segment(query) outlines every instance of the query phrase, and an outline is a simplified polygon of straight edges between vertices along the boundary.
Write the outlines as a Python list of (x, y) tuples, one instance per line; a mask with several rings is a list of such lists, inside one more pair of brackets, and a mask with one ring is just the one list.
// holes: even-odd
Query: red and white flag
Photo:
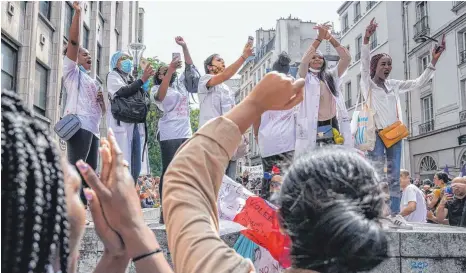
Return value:
[[(289, 258), (289, 251), (290, 241), (289, 237), (281, 233), (278, 219), (277, 208), (268, 202), (252, 193), (240, 184), (234, 181), (228, 177), (224, 176), (219, 192), (218, 201), (218, 206), (219, 218), (225, 220), (233, 221), (241, 225), (246, 228), (240, 232), (246, 237), (261, 247), (267, 250), (274, 259), (284, 268), (288, 268), (291, 264)], [(263, 263), (262, 258), (257, 262)], [(272, 267), (274, 265), (267, 265)]]

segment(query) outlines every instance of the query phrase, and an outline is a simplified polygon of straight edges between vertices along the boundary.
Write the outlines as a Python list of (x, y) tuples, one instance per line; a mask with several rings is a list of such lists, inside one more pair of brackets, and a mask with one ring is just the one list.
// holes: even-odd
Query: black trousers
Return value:
[[(262, 158), (263, 171), (271, 173), (274, 165), (279, 168), (282, 175), (290, 166), (293, 161), (294, 151), (287, 152)], [(265, 179), (263, 176), (262, 180), (261, 197), (269, 201), (270, 195), (270, 179)]]
[[(70, 163), (76, 168), (76, 161), (82, 160), (95, 170), (97, 169), (98, 161), (98, 157), (99, 139), (92, 133), (84, 129), (79, 129), (74, 136), (67, 141), (67, 149), (68, 159)], [(83, 186), (80, 193), (81, 199), (86, 206), (87, 201), (84, 195), (83, 188), (88, 186), (83, 177), (81, 175)], [(76, 170), (80, 173), (78, 169)]]
[(176, 152), (181, 145), (188, 139), (186, 138), (184, 139), (175, 139), (169, 140), (159, 141), (160, 145), (162, 160), (162, 174), (160, 179), (159, 188), (160, 203), (162, 203), (162, 194), (164, 175), (169, 165), (174, 157)]

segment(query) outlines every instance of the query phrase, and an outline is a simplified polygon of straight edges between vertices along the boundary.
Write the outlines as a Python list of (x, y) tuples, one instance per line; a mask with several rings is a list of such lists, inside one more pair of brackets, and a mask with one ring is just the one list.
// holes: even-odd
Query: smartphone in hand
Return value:
[(139, 64), (142, 70), (145, 70), (146, 66), (147, 68), (148, 62), (145, 58), (141, 58), (140, 63), (141, 64)]
[(172, 60), (176, 59), (174, 58), (179, 58), (181, 61), (181, 54), (179, 53), (172, 53)]

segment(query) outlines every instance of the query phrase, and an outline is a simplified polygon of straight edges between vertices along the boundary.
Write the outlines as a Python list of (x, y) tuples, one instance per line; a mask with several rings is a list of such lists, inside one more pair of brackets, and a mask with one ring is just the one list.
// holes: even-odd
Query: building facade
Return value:
[(407, 94), (408, 108), (409, 112), (407, 116), (411, 134), (409, 138), (409, 156), (411, 163), (411, 170), (419, 179), (432, 178), (436, 171), (448, 168), (450, 174), (455, 175), (459, 173), (461, 168), (466, 162), (466, 36), (466, 2), (460, 1), (409, 1), (402, 4), (404, 28), (405, 34), (408, 78), (414, 79), (419, 76), (431, 60), (433, 41), (422, 39), (424, 35), (440, 41), (445, 34), (446, 50), (437, 63), (435, 76), (431, 82), (425, 86)]
[[(69, 39), (69, 30), (74, 12), (71, 1), (12, 1), (1, 3), (2, 80), (1, 85), (2, 90), (7, 89), (16, 91), (32, 111), (36, 119), (52, 128), (60, 118), (61, 112), (60, 97), (63, 60), (62, 52)], [(81, 3), (82, 12), (81, 45), (89, 50), (92, 60), (92, 67), (91, 76), (95, 77), (104, 87), (111, 56), (116, 50), (127, 50), (129, 44), (138, 41), (143, 42), (143, 26), (144, 10), (140, 8), (138, 2), (114, 1), (86, 1)], [(103, 117), (101, 124), (101, 134), (106, 134), (106, 121)], [(60, 148), (65, 151), (66, 145), (60, 140)]]

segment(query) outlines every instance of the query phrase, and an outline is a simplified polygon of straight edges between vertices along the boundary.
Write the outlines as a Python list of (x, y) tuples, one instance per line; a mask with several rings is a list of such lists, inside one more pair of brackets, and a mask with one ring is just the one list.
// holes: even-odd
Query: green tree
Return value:
[[(146, 119), (148, 132), (148, 154), (151, 171), (152, 176), (160, 176), (162, 172), (162, 161), (160, 147), (159, 143), (157, 140), (158, 122), (163, 114), (155, 105), (151, 105), (151, 107)], [(199, 109), (194, 109), (190, 107), (190, 113), (191, 127), (194, 133), (197, 131), (199, 122)], [(160, 61), (154, 57), (155, 58), (147, 58), (148, 62), (153, 66), (155, 71), (157, 71), (160, 65), (166, 65)], [(151, 89), (153, 85), (153, 79), (151, 79), (149, 85)], [(150, 97), (154, 94), (149, 93)]]

